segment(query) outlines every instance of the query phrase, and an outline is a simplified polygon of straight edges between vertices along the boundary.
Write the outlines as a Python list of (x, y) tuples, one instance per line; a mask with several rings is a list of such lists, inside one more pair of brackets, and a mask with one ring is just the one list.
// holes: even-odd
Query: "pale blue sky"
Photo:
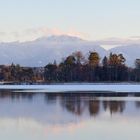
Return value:
[[(49, 32), (48, 30), (53, 30), (54, 35), (55, 33), (54, 29), (58, 29), (56, 32), (68, 33), (72, 34), (72, 32), (80, 36), (94, 40), (114, 37), (123, 38), (127, 38), (133, 36), (140, 36), (140, 0), (0, 0), (0, 40), (6, 40), (17, 37), (23, 35), (24, 36), (21, 32), (31, 29), (38, 30), (42, 28), (47, 28), (47, 33)], [(12, 37), (14, 31), (14, 37)], [(41, 33), (38, 34), (41, 35)], [(32, 35), (33, 37), (33, 32)]]

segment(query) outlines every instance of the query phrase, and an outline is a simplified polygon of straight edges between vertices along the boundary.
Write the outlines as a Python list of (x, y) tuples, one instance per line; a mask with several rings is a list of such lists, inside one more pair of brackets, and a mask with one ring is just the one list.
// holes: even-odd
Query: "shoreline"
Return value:
[(117, 93), (140, 93), (140, 83), (130, 84), (132, 83), (122, 83), (118, 84), (114, 83), (110, 84), (104, 83), (86, 83), (80, 84), (82, 83), (72, 84), (68, 84), (64, 83), (66, 84), (56, 84), (38, 85), (0, 85), (0, 89), (3, 90), (12, 90), (24, 92), (37, 92), (54, 93), (66, 93), (77, 92), (82, 93), (86, 92), (106, 93), (112, 92)]

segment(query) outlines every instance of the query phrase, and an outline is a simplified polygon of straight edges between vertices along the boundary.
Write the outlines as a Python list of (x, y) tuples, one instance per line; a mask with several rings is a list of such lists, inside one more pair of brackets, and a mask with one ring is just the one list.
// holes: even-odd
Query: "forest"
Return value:
[(0, 68), (0, 81), (10, 81), (14, 82), (41, 83), (50, 83), (77, 82), (139, 82), (140, 80), (140, 59), (136, 59), (134, 63), (136, 67), (128, 67), (126, 64), (126, 60), (123, 54), (118, 54), (112, 53), (111, 52), (109, 56), (105, 56), (102, 60), (99, 54), (95, 51), (91, 52), (90, 51), (87, 57), (86, 57), (79, 51), (73, 53), (65, 58), (64, 57), (58, 65), (56, 61), (52, 63), (47, 64), (45, 67), (23, 67), (19, 65), (12, 64), (8, 66), (6, 65), (1, 65)]

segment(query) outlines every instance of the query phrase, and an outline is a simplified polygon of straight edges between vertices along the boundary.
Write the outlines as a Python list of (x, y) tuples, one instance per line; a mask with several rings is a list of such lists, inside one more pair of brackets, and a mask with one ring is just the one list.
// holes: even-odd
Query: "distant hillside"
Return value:
[(89, 42), (76, 37), (66, 36), (50, 36), (52, 37), (44, 38), (40, 38), (34, 41), (27, 42), (21, 43), (17, 42), (7, 43), (1, 43), (0, 46), (0, 64), (11, 64), (12, 62), (16, 64), (19, 64), (25, 66), (45, 66), (47, 63), (52, 62), (55, 60), (59, 62), (63, 59), (62, 58), (67, 56), (73, 52), (76, 51), (82, 51), (84, 55), (88, 54), (90, 50), (91, 51), (97, 51), (102, 56), (104, 56), (106, 54), (106, 50), (101, 47), (100, 46), (93, 43), (94, 42)]
[(140, 58), (140, 45), (129, 45), (127, 46), (121, 46), (110, 49), (109, 52), (120, 53), (122, 53), (125, 57), (127, 61), (126, 62), (127, 65), (130, 66), (134, 66), (135, 64), (135, 60), (138, 58)]
[(52, 36), (47, 38), (45, 37), (40, 38), (33, 41), (20, 43), (21, 42), (4, 43), (0, 43), (0, 64), (9, 64), (13, 63), (18, 64), (25, 66), (45, 66), (47, 63), (52, 62), (55, 60), (59, 62), (65, 57), (69, 55), (75, 51), (81, 51), (86, 56), (88, 56), (89, 51), (97, 51), (102, 59), (105, 55), (109, 55), (110, 52), (119, 53), (123, 53), (127, 60), (126, 64), (127, 63), (130, 66), (134, 66), (134, 62), (136, 58), (140, 58), (140, 45), (134, 45), (122, 46), (111, 49), (107, 51), (99, 45), (97, 45), (97, 43), (80, 39), (80, 38), (64, 35), (62, 36)]

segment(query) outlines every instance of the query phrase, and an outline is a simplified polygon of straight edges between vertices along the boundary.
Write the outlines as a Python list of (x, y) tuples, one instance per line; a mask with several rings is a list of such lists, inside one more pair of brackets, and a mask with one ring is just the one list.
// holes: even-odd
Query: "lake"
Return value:
[(0, 95), (0, 139), (3, 140), (94, 140), (133, 140), (131, 139), (139, 140), (140, 134), (140, 97), (130, 96), (125, 96), (117, 97), (119, 96), (111, 97), (104, 96), (99, 96), (94, 94), (74, 93), (50, 93), (36, 92), (26, 92), (21, 91), (15, 92), (15, 90), (2, 90), (1, 88)]

